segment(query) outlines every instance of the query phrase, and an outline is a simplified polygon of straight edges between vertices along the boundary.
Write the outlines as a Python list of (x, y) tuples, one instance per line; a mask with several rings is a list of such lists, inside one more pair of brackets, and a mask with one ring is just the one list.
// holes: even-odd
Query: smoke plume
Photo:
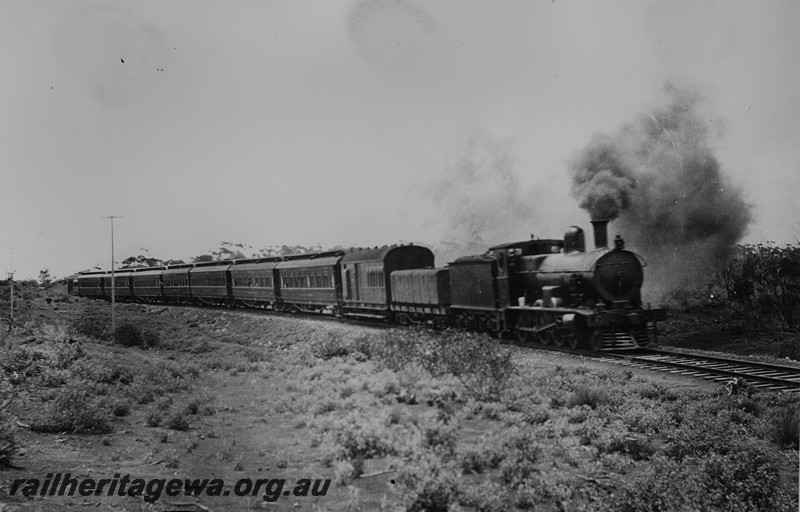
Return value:
[(629, 207), (631, 197), (635, 188), (634, 172), (624, 153), (618, 149), (615, 141), (610, 137), (603, 135), (596, 135), (589, 146), (578, 156), (574, 165), (575, 171), (573, 192), (579, 199), (580, 206), (590, 212), (592, 219), (614, 219), (618, 217), (621, 211)]
[(648, 262), (646, 290), (654, 298), (660, 298), (674, 289), (693, 287), (712, 278), (715, 270), (745, 233), (751, 218), (750, 208), (739, 189), (735, 188), (711, 151), (709, 125), (699, 114), (702, 98), (694, 89), (666, 86), (668, 101), (666, 106), (649, 111), (613, 135), (598, 135), (575, 156), (571, 166), (574, 195), (593, 218), (617, 218), (611, 229), (624, 235), (630, 246), (642, 254)]
[(444, 174), (432, 187), (432, 198), (440, 211), (439, 217), (443, 220), (446, 231), (441, 242), (435, 248), (438, 263), (443, 264), (461, 256), (481, 253), (494, 244), (510, 241), (529, 234), (535, 203), (531, 192), (523, 189), (520, 185), (511, 152), (505, 143), (492, 137), (483, 131), (478, 131), (471, 136), (465, 146), (452, 161)]

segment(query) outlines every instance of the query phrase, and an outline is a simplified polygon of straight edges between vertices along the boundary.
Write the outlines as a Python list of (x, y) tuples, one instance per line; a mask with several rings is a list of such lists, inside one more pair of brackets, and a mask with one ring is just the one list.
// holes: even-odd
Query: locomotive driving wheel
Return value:
[(574, 350), (579, 347), (582, 336), (581, 334), (575, 331), (567, 329), (561, 329), (559, 336), (562, 342), (561, 346), (565, 345)]
[(600, 351), (601, 345), (601, 337), (599, 329), (593, 329), (586, 334), (586, 345), (591, 351), (596, 352)]
[(548, 312), (542, 312), (537, 319), (536, 332), (537, 339), (541, 344), (546, 346), (557, 342), (555, 315)]
[(515, 331), (518, 341), (522, 344), (526, 344), (533, 343), (536, 337), (533, 332), (529, 330), (530, 328), (529, 322), (527, 322), (521, 317), (517, 322), (516, 326)]
[(553, 339), (555, 346), (559, 347), (563, 347), (566, 343), (569, 335), (569, 332), (564, 329), (557, 324), (552, 330), (553, 334)]

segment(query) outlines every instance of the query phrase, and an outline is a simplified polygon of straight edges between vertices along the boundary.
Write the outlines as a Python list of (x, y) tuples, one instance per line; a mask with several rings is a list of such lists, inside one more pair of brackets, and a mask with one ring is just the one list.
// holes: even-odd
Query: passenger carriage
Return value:
[(216, 262), (199, 263), (195, 264), (189, 271), (189, 281), (193, 300), (198, 303), (209, 305), (221, 305), (228, 304), (231, 293), (229, 275), (228, 270), (231, 265), (231, 261), (214, 261)]
[(283, 258), (276, 257), (256, 259), (237, 260), (228, 268), (231, 280), (231, 296), (235, 304), (251, 307), (264, 307), (274, 305), (279, 296), (276, 292), (276, 279), (275, 268)]
[(343, 250), (290, 256), (286, 256), (275, 265), (276, 291), (279, 295), (273, 307), (279, 311), (330, 311), (335, 314), (339, 313), (341, 297), (341, 283), (338, 270), (340, 261), (344, 254)]
[(181, 264), (177, 265), (170, 265), (162, 272), (163, 286), (163, 295), (165, 299), (170, 302), (187, 303), (191, 302), (191, 291), (189, 273), (194, 264)]
[[(131, 300), (133, 296), (133, 291), (131, 285), (131, 277), (134, 273), (134, 271), (127, 269), (114, 272), (114, 280), (115, 284), (114, 289), (115, 300), (120, 300), (122, 301)], [(106, 288), (106, 295), (111, 298), (111, 290), (110, 283), (111, 275), (110, 272), (107, 276), (109, 283)]]
[(132, 277), (133, 291), (134, 297), (145, 302), (155, 302), (163, 299), (163, 281), (161, 277), (165, 267), (151, 267), (135, 271)]
[(77, 278), (76, 294), (89, 297), (98, 298), (105, 296), (105, 286), (106, 280), (105, 278), (106, 272), (102, 271), (92, 271), (80, 274)]

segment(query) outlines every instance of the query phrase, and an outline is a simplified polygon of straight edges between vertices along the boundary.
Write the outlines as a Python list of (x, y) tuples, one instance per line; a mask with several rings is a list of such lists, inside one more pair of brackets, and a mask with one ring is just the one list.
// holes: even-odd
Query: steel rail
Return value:
[(781, 390), (800, 391), (800, 368), (782, 365), (776, 365), (767, 363), (692, 354), (687, 354), (659, 351), (651, 351), (642, 355), (636, 354), (604, 353), (600, 355), (599, 360), (606, 360), (620, 364), (689, 375), (717, 381), (722, 381), (740, 378), (758, 387), (762, 387), (777, 391)]

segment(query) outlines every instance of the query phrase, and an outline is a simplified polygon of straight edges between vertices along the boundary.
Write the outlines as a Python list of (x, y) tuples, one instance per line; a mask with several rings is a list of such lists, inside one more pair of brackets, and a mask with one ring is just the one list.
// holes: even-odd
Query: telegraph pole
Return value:
[(9, 319), (10, 321), (9, 325), (13, 325), (14, 319), (14, 288), (13, 279), (14, 275), (13, 262), (13, 247), (9, 248), (10, 252), (11, 269), (9, 273), (10, 300), (10, 315)]
[(111, 315), (112, 327), (111, 332), (113, 340), (115, 333), (115, 273), (114, 250), (114, 218), (123, 218), (119, 216), (110, 215), (102, 218), (110, 219), (111, 229)]

